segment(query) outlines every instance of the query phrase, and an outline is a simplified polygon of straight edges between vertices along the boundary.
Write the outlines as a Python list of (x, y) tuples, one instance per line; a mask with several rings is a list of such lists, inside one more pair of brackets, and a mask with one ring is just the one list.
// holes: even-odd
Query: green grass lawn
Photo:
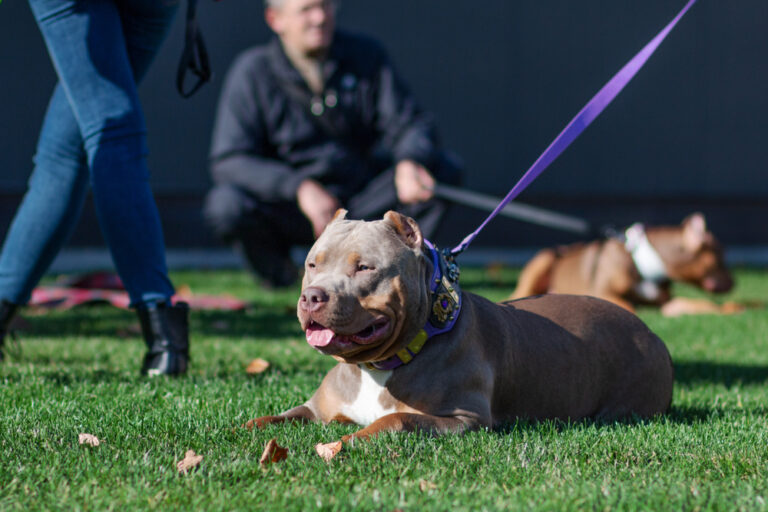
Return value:
[[(423, 434), (388, 434), (359, 445), (326, 464), (313, 452), (315, 443), (333, 441), (356, 428), (337, 425), (282, 425), (254, 432), (231, 428), (255, 416), (276, 413), (305, 401), (334, 362), (312, 350), (304, 341), (294, 314), (298, 288), (278, 293), (260, 290), (241, 272), (186, 272), (173, 275), (175, 284), (187, 284), (197, 293), (228, 292), (255, 304), (248, 312), (192, 312), (192, 369), (185, 379), (147, 379), (137, 376), (144, 349), (133, 313), (106, 306), (25, 315), (28, 324), (20, 334), (22, 353), (0, 365), (0, 510), (95, 510), (114, 509), (211, 510), (276, 510), (337, 509), (386, 510), (764, 510), (768, 499), (768, 312), (764, 305), (729, 317), (706, 316), (668, 319), (649, 309), (638, 313), (668, 345), (677, 369), (673, 407), (667, 415), (654, 420), (611, 424), (517, 423), (505, 429), (434, 438)], [(464, 288), (498, 301), (512, 289), (517, 272), (504, 269), (463, 269)], [(736, 290), (723, 299), (759, 302), (766, 299), (768, 271), (738, 270)], [(273, 437), (290, 450), (288, 460), (263, 467), (257, 462), (266, 442)], [(180, 476), (175, 465), (189, 448), (204, 456), (199, 468)], [(250, 377), (243, 369), (256, 356), (273, 363), (266, 373)], [(95, 448), (78, 445), (78, 433), (94, 433), (103, 443)], [(683, 295), (700, 296), (696, 289), (678, 287)]]

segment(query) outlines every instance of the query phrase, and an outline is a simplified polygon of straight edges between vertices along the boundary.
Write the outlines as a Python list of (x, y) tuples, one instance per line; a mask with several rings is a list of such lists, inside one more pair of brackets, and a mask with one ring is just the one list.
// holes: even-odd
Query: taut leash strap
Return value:
[(689, 0), (675, 18), (621, 69), (611, 79), (583, 108), (560, 133), (515, 185), (496, 208), (475, 231), (471, 233), (458, 245), (451, 250), (452, 255), (456, 255), (464, 251), (484, 227), (511, 201), (528, 186), (573, 142), (610, 103), (642, 67), (677, 23), (697, 0)]

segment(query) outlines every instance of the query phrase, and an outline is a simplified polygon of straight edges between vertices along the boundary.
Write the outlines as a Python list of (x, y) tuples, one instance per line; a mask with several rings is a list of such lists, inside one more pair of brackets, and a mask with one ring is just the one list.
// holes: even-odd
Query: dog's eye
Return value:
[(307, 266), (309, 267), (307, 268), (314, 269), (316, 267), (315, 263), (311, 262), (309, 262)]
[(373, 267), (368, 265), (362, 264), (358, 264), (357, 267), (357, 271), (360, 272), (372, 270), (375, 268)]

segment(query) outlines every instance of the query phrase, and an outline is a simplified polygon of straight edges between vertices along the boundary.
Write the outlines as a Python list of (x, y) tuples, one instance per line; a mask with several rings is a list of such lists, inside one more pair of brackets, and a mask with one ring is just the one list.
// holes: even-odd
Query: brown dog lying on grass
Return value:
[(514, 299), (545, 293), (564, 293), (589, 295), (605, 299), (634, 312), (635, 305), (644, 304), (660, 306), (664, 315), (671, 316), (700, 313), (730, 313), (743, 309), (736, 304), (728, 303), (720, 306), (710, 301), (700, 299), (672, 298), (670, 288), (672, 281), (686, 282), (712, 293), (728, 292), (733, 287), (733, 280), (724, 262), (722, 249), (713, 234), (707, 230), (704, 215), (697, 213), (688, 217), (678, 226), (665, 226), (644, 228), (641, 224), (635, 224), (626, 231), (623, 240), (616, 238), (577, 244), (539, 251), (523, 268), (516, 289), (510, 298)]
[(634, 415), (648, 417), (665, 412), (671, 401), (674, 371), (665, 344), (634, 315), (606, 301), (584, 296), (548, 295), (499, 304), (458, 289), (456, 270), (423, 237), (415, 220), (390, 211), (379, 222), (348, 221), (341, 209), (307, 255), (301, 298), (298, 303), (298, 316), (309, 344), (338, 361), (309, 401), (280, 415), (256, 418), (245, 425), (250, 428), (292, 420), (355, 423), (366, 427), (333, 444), (317, 446), (319, 454), (322, 448), (372, 436), (382, 431), (406, 431), (421, 430), (437, 433), (460, 432), (481, 427), (496, 427), (519, 418), (577, 420), (583, 418), (614, 419)]

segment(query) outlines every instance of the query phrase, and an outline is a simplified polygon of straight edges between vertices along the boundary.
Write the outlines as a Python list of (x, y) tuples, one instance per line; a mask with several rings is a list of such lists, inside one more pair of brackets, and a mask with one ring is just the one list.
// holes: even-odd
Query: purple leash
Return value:
[(578, 137), (618, 94), (642, 67), (668, 34), (696, 0), (690, 0), (675, 18), (649, 43), (622, 68), (587, 104), (573, 119), (534, 163), (501, 202), (476, 230), (469, 235), (457, 246), (450, 250), (446, 249), (439, 252), (428, 240), (423, 241), (429, 252), (434, 269), (430, 282), (430, 293), (437, 302), (433, 302), (433, 308), (437, 305), (446, 310), (448, 317), (433, 324), (434, 313), (430, 317), (421, 333), (422, 337), (417, 348), (411, 349), (412, 341), (405, 349), (404, 359), (397, 354), (386, 360), (370, 363), (370, 367), (377, 370), (392, 370), (412, 360), (428, 339), (452, 329), (458, 318), (461, 307), (461, 292), (458, 285), (459, 277), (459, 269), (454, 259), (456, 255), (464, 251), (484, 227), (511, 201), (531, 183)]
[(503, 209), (505, 205), (514, 199), (526, 188), (571, 144), (611, 102), (643, 66), (672, 29), (697, 0), (689, 0), (685, 6), (670, 23), (639, 52), (592, 98), (561, 132), (515, 185), (496, 208), (475, 231), (471, 233), (457, 246), (450, 251), (451, 255), (455, 256), (464, 251), (485, 226)]

